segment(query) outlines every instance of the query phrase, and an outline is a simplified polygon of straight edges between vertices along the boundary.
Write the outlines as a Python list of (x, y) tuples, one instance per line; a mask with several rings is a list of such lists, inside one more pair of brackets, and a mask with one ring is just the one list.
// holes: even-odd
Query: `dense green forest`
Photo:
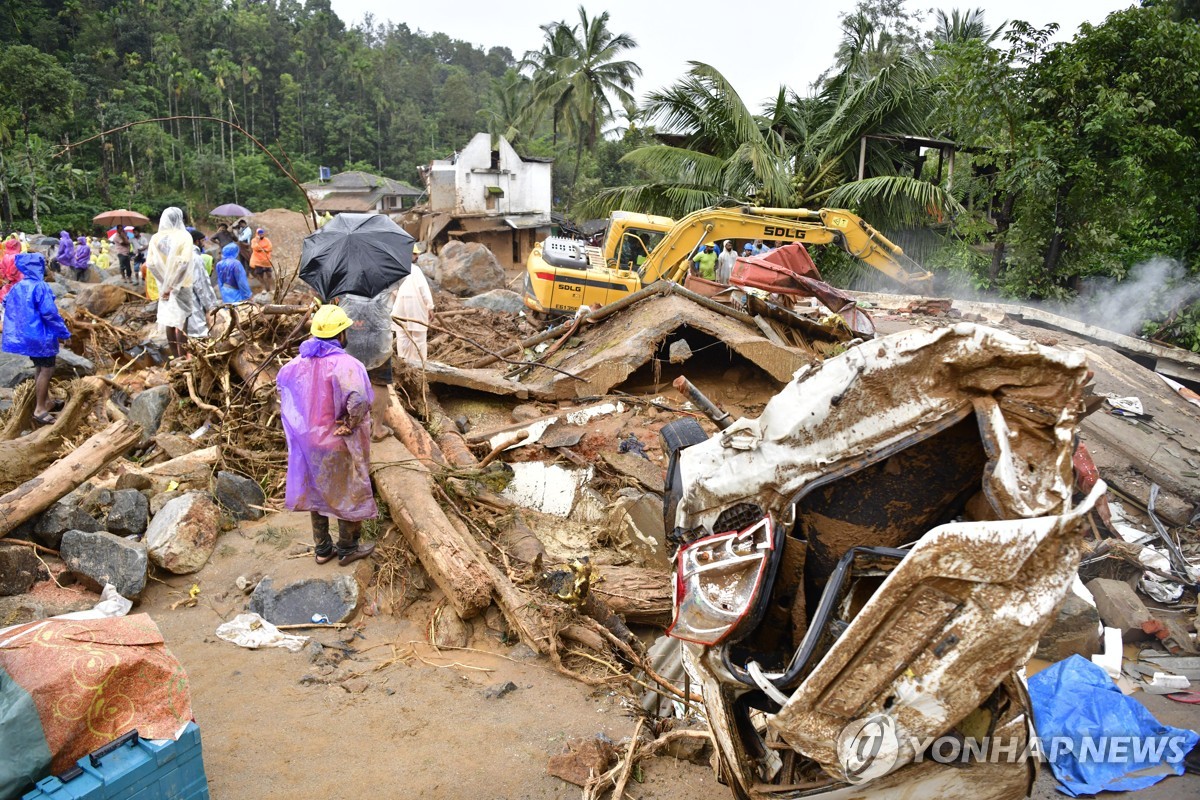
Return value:
[[(368, 170), (419, 184), (419, 167), (458, 148), (479, 129), (505, 134), (527, 155), (554, 156), (556, 209), (581, 219), (619, 207), (678, 215), (711, 204), (851, 207), (889, 233), (922, 232), (925, 260), (957, 285), (1024, 298), (1062, 299), (1105, 289), (1097, 280), (1123, 280), (1152, 258), (1171, 259), (1147, 289), (1164, 308), (1149, 332), (1200, 349), (1191, 275), (1200, 246), (1200, 31), (1195, 0), (1145, 0), (1064, 41), (1018, 20), (988, 20), (977, 10), (908, 11), (900, 0), (863, 0), (843, 17), (836, 59), (812, 86), (784, 86), (765, 108), (750, 108), (718, 70), (699, 62), (670, 86), (641, 86), (635, 59), (637, 45), (608, 14), (579, 10), (544, 24), (541, 48), (520, 54), (368, 19), (347, 26), (324, 0), (0, 0), (0, 223), (5, 227), (85, 230), (92, 213), (123, 205), (151, 214), (174, 202), (199, 215), (218, 202), (238, 201), (253, 208), (303, 205), (299, 192), (252, 141), (216, 119), (244, 127), (302, 180), (313, 179), (317, 165)], [(95, 136), (129, 122), (160, 117), (207, 117), (162, 121)]]

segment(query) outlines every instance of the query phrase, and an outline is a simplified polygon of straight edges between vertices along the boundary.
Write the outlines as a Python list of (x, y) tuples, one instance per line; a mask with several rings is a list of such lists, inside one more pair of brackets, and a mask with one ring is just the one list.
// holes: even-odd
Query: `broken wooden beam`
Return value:
[(479, 562), (469, 537), (465, 537), (451, 522), (433, 497), (431, 476), (428, 470), (400, 440), (390, 438), (374, 444), (371, 449), (371, 468), (376, 487), (391, 511), (392, 519), (410, 547), (461, 618), (468, 619), (478, 615), (490, 604), (494, 586), (488, 571)]

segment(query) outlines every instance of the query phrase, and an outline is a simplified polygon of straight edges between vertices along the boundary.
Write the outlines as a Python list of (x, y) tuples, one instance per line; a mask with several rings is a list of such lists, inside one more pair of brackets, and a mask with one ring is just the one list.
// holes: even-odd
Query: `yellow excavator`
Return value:
[(768, 240), (778, 243), (795, 242), (814, 245), (834, 244), (918, 294), (929, 285), (933, 275), (904, 254), (903, 250), (854, 213), (839, 209), (789, 209), (744, 206), (706, 208), (679, 219), (620, 211), (612, 212), (603, 245), (599, 248), (578, 240), (551, 237), (535, 246), (528, 259), (524, 301), (527, 307), (538, 313), (573, 313), (584, 305), (606, 305), (661, 279), (683, 282), (698, 247), (709, 242)]

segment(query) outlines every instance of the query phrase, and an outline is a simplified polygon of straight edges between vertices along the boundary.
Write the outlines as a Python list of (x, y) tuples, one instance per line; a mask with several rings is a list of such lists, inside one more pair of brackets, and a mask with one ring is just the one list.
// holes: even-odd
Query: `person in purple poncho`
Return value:
[[(370, 409), (374, 394), (364, 365), (344, 350), (346, 330), (353, 324), (344, 311), (335, 305), (322, 305), (314, 315), (310, 330), (312, 337), (301, 344), (298, 356), (278, 371), (277, 384), (288, 451), (285, 502), (289, 509), (311, 512), (316, 562), (323, 565), (336, 558), (342, 567), (373, 554), (376, 545), (359, 543), (363, 521), (378, 516), (369, 472), (370, 452)], [(335, 547), (330, 534), (329, 517), (337, 518), (339, 537)]]
[(59, 236), (58, 247), (52, 262), (52, 267), (57, 271), (63, 267), (69, 267), (74, 265), (74, 244), (68, 232), (62, 229)]
[(82, 273), (86, 272), (90, 265), (91, 253), (91, 249), (86, 236), (79, 236), (76, 242), (72, 260), (70, 264), (76, 272), (79, 279), (82, 279)]

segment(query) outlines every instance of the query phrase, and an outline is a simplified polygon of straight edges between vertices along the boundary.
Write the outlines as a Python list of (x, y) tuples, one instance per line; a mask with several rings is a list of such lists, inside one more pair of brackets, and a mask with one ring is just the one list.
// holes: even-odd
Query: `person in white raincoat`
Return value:
[(162, 212), (157, 233), (151, 238), (146, 257), (146, 263), (158, 286), (159, 294), (157, 313), (157, 322), (165, 327), (170, 351), (176, 357), (182, 357), (186, 323), (194, 305), (192, 260), (194, 253), (192, 238), (186, 229), (182, 211), (176, 207), (168, 207)]
[(396, 353), (402, 360), (424, 362), (427, 357), (427, 326), (431, 319), (434, 309), (434, 303), (427, 281), (420, 268), (414, 263), (408, 276), (402, 280), (398, 288), (391, 312), (392, 317), (415, 321), (401, 322), (393, 322), (393, 329), (396, 335)]

